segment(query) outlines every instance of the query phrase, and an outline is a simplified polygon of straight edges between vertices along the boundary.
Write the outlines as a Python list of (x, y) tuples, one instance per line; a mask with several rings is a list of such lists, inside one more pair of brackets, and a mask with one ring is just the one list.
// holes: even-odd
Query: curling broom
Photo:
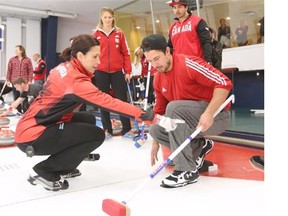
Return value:
[[(142, 184), (138, 186), (127, 201), (117, 202), (116, 200), (110, 199), (104, 199), (102, 202), (102, 210), (106, 213), (111, 216), (130, 216), (131, 212), (130, 208), (127, 206), (127, 202), (129, 202), (136, 194), (139, 191), (152, 179), (178, 155), (202, 130), (201, 126), (195, 130), (174, 152), (153, 172), (149, 175), (149, 176)], [(214, 114), (213, 117), (215, 117), (220, 111), (226, 107), (231, 100), (233, 104), (234, 102), (235, 98), (232, 94), (217, 110)]]
[[(140, 148), (146, 141), (148, 137), (146, 133), (145, 135), (145, 125), (144, 121), (142, 121), (142, 125), (141, 136), (136, 136), (134, 139), (134, 143), (135, 147)], [(150, 81), (151, 71), (151, 64), (149, 61), (148, 67), (148, 71), (146, 87), (144, 106), (144, 111), (148, 110), (147, 109), (148, 98), (149, 92)]]

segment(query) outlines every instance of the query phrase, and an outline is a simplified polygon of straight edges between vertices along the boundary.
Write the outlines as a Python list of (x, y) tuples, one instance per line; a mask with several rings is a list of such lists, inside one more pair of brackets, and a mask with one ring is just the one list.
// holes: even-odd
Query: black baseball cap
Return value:
[(150, 35), (145, 37), (142, 41), (141, 48), (142, 46), (143, 52), (144, 52), (152, 50), (161, 50), (165, 51), (167, 47), (167, 44), (166, 39), (163, 35), (157, 34), (152, 34)]
[(177, 4), (181, 4), (187, 6), (188, 5), (188, 1), (186, 0), (171, 0), (165, 3), (169, 4), (168, 5), (172, 7), (173, 6)]

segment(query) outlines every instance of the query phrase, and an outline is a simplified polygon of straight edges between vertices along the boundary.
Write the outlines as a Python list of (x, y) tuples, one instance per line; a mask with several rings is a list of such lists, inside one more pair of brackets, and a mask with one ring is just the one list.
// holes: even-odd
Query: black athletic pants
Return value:
[(97, 148), (104, 142), (105, 136), (104, 130), (96, 126), (96, 119), (93, 114), (86, 112), (76, 112), (72, 118), (72, 122), (59, 124), (56, 124), (46, 129), (40, 137), (32, 142), (28, 143), (17, 143), (18, 148), (24, 152), (26, 152), (27, 146), (31, 145), (33, 146), (35, 155), (50, 155), (48, 158), (35, 165), (33, 168), (37, 174), (49, 181), (56, 181), (60, 179), (60, 175), (67, 174), (76, 169), (81, 162), (93, 151)]
[[(109, 94), (110, 90), (110, 86), (111, 87), (113, 91), (116, 98), (121, 100), (127, 102), (127, 90), (128, 92), (127, 86), (124, 75), (122, 71), (111, 73), (109, 73), (101, 71), (95, 71), (95, 75), (93, 81), (94, 85), (100, 90), (108, 94)], [(100, 109), (101, 115), (101, 119), (104, 131), (106, 130), (111, 134), (113, 135), (112, 124), (111, 125), (110, 112)], [(130, 119), (126, 117), (120, 116), (120, 120), (122, 124), (122, 129), (121, 134), (123, 135), (129, 131), (131, 130), (131, 124)]]
[[(148, 97), (148, 103), (151, 104), (155, 102), (154, 87), (153, 89), (154, 76), (150, 76), (149, 86)], [(144, 80), (145, 86), (145, 90), (147, 86), (147, 83), (148, 77), (145, 77)], [(146, 95), (146, 90), (145, 93)]]

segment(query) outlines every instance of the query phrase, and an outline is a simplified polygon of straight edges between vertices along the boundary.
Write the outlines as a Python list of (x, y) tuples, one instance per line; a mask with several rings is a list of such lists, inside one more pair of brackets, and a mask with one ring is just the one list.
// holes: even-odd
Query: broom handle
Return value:
[[(150, 83), (151, 69), (151, 64), (149, 61), (148, 66), (148, 72), (147, 79), (145, 95), (144, 107), (144, 111), (148, 110), (147, 109), (148, 100), (149, 90)], [(145, 125), (144, 121), (142, 121), (142, 128), (141, 135), (142, 139), (144, 139)]]
[[(136, 194), (139, 191), (145, 186), (147, 182), (155, 177), (163, 168), (167, 166), (172, 159), (189, 144), (201, 131), (202, 127), (201, 126), (193, 132), (175, 151), (153, 172), (148, 176), (150, 177), (146, 179), (142, 184), (138, 186), (127, 201), (127, 202), (123, 201), (122, 202), (123, 204), (127, 204), (128, 200), (129, 202)], [(223, 109), (227, 106), (230, 101), (234, 102), (235, 98), (234, 94), (233, 96), (232, 94), (216, 111), (213, 116), (213, 118)]]
[[(130, 87), (128, 81), (127, 83), (128, 93), (131, 105), (135, 105), (134, 104), (131, 92)], [(139, 127), (138, 122), (136, 119), (134, 121), (137, 132), (139, 131)]]
[(145, 99), (144, 108), (145, 112), (147, 110), (147, 106), (149, 93), (150, 80), (151, 72), (151, 64), (149, 61), (148, 66), (148, 71), (147, 80), (145, 92)]
[(7, 80), (6, 80), (1, 90), (0, 97), (2, 97), (2, 95), (7, 84)]

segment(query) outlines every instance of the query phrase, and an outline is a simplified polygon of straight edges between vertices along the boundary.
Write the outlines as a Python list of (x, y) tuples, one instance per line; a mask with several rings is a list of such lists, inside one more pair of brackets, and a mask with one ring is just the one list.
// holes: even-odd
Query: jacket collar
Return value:
[(73, 67), (74, 68), (81, 73), (91, 78), (95, 75), (94, 74), (87, 71), (83, 66), (80, 61), (76, 58), (74, 58), (72, 57), (71, 61), (70, 61)]

